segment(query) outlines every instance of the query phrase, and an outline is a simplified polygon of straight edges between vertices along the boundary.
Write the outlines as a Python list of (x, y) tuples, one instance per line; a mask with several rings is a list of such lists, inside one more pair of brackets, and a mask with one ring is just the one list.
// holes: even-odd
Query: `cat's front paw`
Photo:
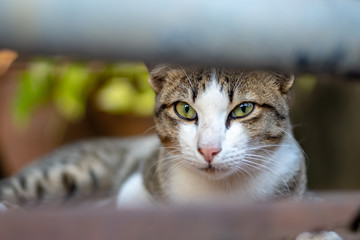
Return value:
[(325, 231), (317, 233), (312, 233), (306, 232), (302, 233), (296, 237), (296, 240), (342, 240), (342, 239), (337, 233), (330, 231), (328, 232)]

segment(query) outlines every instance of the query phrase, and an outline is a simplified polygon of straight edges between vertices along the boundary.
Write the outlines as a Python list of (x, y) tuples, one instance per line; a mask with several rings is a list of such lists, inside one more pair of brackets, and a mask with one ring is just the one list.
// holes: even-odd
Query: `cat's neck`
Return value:
[[(267, 171), (260, 171), (256, 173), (236, 173), (222, 179), (214, 179), (204, 174), (201, 174), (200, 170), (192, 169), (187, 167), (169, 168), (163, 173), (167, 175), (159, 176), (167, 183), (163, 185), (164, 194), (171, 202), (180, 203), (201, 203), (221, 201), (229, 201), (244, 202), (257, 200), (272, 199), (280, 186), (287, 185), (286, 181), (294, 177), (300, 170), (303, 166), (303, 155), (298, 145), (292, 138), (292, 136), (287, 136), (284, 140), (282, 146), (277, 149), (272, 156), (273, 162), (267, 165)], [(160, 170), (159, 174), (163, 174)]]

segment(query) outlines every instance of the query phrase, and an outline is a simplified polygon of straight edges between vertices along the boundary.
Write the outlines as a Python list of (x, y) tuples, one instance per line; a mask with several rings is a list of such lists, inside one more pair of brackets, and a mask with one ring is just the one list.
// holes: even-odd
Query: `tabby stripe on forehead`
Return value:
[(230, 103), (233, 101), (233, 97), (234, 93), (233, 89), (229, 89), (229, 90), (228, 94)]
[(286, 118), (286, 117), (278, 112), (276, 108), (272, 106), (267, 104), (262, 104), (264, 105), (260, 105), (261, 107), (270, 109), (271, 110), (275, 113), (276, 117), (280, 119), (281, 120), (285, 120)]
[(197, 88), (195, 88), (192, 90), (193, 96), (192, 97), (193, 101), (194, 103), (196, 99), (198, 94)]

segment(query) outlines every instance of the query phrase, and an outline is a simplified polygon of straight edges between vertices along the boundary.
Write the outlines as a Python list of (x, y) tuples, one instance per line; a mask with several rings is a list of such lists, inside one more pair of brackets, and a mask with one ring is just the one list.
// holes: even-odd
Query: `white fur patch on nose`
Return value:
[(199, 126), (198, 133), (198, 147), (201, 148), (221, 148), (221, 144), (224, 138), (224, 133), (221, 128), (221, 121), (214, 121), (211, 125), (203, 126)]
[(216, 73), (213, 71), (210, 84), (207, 88), (203, 93), (199, 95), (196, 101), (196, 106), (199, 118), (198, 135), (198, 148), (221, 148), (222, 142), (225, 136), (225, 127), (227, 116), (227, 111), (229, 100), (227, 94), (221, 91), (221, 87), (218, 83), (216, 79)]

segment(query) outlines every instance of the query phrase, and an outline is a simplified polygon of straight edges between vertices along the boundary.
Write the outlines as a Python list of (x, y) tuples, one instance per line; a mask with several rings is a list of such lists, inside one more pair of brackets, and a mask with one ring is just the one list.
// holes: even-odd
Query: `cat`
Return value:
[(115, 198), (119, 206), (131, 204), (145, 205), (160, 204), (170, 205), (191, 203), (236, 202), (246, 202), (276, 200), (301, 200), (306, 192), (306, 171), (304, 154), (293, 136), (289, 115), (289, 105), (294, 76), (270, 71), (244, 71), (222, 68), (183, 66), (168, 64), (158, 64), (150, 69), (149, 83), (156, 93), (154, 116), (157, 136), (153, 136), (118, 139), (105, 139), (86, 141), (69, 145), (59, 149), (12, 177), (0, 182), (0, 201), (9, 206), (22, 206), (27, 204), (60, 203), (77, 200), (92, 199)]

